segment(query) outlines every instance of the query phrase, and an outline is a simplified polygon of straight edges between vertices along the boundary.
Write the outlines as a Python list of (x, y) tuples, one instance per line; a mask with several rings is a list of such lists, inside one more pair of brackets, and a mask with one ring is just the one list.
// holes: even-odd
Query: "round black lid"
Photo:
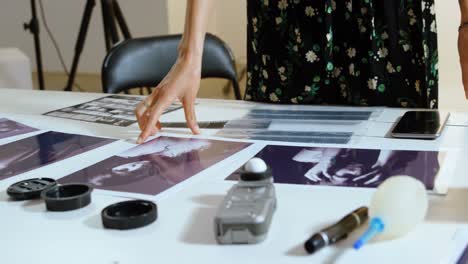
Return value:
[(36, 199), (40, 198), (41, 192), (47, 189), (57, 185), (57, 183), (54, 179), (48, 178), (33, 178), (35, 179), (30, 179), (18, 182), (11, 185), (7, 190), (7, 194), (12, 198), (16, 200), (27, 200)]
[(66, 184), (64, 185), (58, 185), (51, 188), (45, 190), (41, 193), (41, 197), (46, 203), (47, 210), (52, 211), (66, 211), (78, 209), (86, 206), (91, 203), (91, 193), (93, 189), (90, 185), (86, 184)]
[(154, 222), (157, 218), (158, 214), (157, 210), (157, 206), (154, 202), (143, 200), (132, 200), (130, 201), (126, 201), (113, 204), (103, 209), (101, 213), (102, 221), (105, 228), (113, 229), (117, 229), (124, 230), (137, 228), (145, 226), (150, 224)]

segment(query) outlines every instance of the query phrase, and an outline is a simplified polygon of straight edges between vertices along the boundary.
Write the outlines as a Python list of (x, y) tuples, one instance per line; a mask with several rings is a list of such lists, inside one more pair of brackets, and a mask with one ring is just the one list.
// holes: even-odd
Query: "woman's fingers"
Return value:
[(465, 29), (463, 29), (459, 31), (458, 42), (458, 48), (462, 73), (462, 77), (463, 83), (466, 99), (468, 99), (468, 31)]
[(156, 88), (153, 93), (145, 98), (142, 102), (138, 104), (137, 109), (136, 107), (135, 112), (140, 130), (143, 130), (146, 125), (148, 118), (148, 114), (151, 107), (157, 99), (158, 97), (158, 91), (160, 91)]
[(144, 124), (146, 123), (144, 119), (145, 119), (145, 113), (146, 111), (144, 106), (142, 104), (144, 103), (140, 103), (135, 110), (135, 113), (140, 130), (142, 130), (144, 128)]
[(156, 126), (162, 112), (161, 107), (156, 107), (156, 106), (152, 108), (150, 112), (148, 112), (149, 116), (148, 115), (148, 120), (142, 130), (142, 131), (137, 140), (137, 143), (140, 144), (146, 141), (148, 137), (156, 134), (158, 130)]
[(323, 172), (322, 170), (322, 174), (327, 178), (331, 180), (332, 179), (331, 175), (326, 171), (328, 170), (324, 170)]
[(463, 61), (461, 62), (462, 74), (462, 78), (464, 87), (465, 95), (466, 99), (468, 99), (468, 61)]
[(187, 124), (187, 125), (191, 130), (193, 134), (200, 134), (200, 130), (197, 122), (195, 110), (195, 98), (190, 96), (187, 96), (183, 98), (182, 102), (184, 109), (185, 116)]
[(304, 176), (312, 181), (317, 182), (319, 182), (321, 180), (318, 176), (318, 172), (315, 166), (313, 167), (309, 170), (306, 172)]
[(153, 105), (150, 110), (147, 110), (147, 114), (149, 113), (148, 119), (142, 131), (142, 132), (138, 138), (137, 143), (140, 144), (146, 141), (147, 138), (153, 134), (153, 135), (158, 132), (158, 126), (159, 120), (162, 114), (167, 107), (172, 103), (173, 99), (171, 96), (161, 96), (155, 100)]
[(156, 125), (155, 129), (152, 130), (151, 136), (155, 136), (157, 132), (161, 130), (162, 128), (161, 123), (158, 121)]

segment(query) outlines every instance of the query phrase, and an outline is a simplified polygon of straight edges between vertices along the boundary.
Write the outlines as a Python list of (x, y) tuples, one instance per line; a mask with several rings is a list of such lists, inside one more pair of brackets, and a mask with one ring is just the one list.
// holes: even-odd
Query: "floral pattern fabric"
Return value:
[(393, 0), (387, 1), (365, 0), (248, 0), (248, 66), (246, 100), (265, 102), (303, 104), (326, 104), (437, 108), (438, 102), (438, 61), (436, 24), (434, 0)]

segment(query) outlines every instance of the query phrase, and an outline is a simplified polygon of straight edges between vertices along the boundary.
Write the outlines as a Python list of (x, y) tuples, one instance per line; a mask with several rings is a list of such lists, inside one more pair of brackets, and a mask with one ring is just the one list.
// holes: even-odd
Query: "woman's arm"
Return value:
[(460, 7), (461, 13), (461, 22), (468, 22), (467, 20), (468, 18), (468, 0), (459, 0)]
[(200, 84), (202, 56), (204, 43), (208, 20), (211, 15), (211, 9), (215, 0), (187, 0), (187, 5), (183, 38), (179, 46), (179, 55), (177, 60), (168, 74), (148, 98), (137, 107), (135, 111), (141, 131), (142, 131), (136, 143), (143, 143), (148, 137), (157, 133), (161, 127), (159, 120), (165, 109), (170, 106), (172, 102), (178, 98), (183, 105), (187, 124), (194, 134), (199, 134), (199, 129), (196, 119), (194, 105)]
[[(465, 26), (460, 28), (458, 42), (458, 46), (462, 71), (462, 76), (465, 93), (466, 98), (468, 99), (468, 27)], [(468, 0), (459, 0), (460, 7), (461, 13), (461, 25), (468, 22)]]

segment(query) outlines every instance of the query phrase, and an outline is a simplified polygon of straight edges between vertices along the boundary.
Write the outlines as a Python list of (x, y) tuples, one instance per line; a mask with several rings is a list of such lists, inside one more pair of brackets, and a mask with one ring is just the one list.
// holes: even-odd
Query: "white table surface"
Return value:
[[(153, 225), (130, 231), (113, 231), (104, 229), (100, 221), (100, 211), (110, 204), (127, 198), (111, 196), (97, 189), (93, 194), (93, 202), (90, 206), (74, 211), (63, 213), (47, 212), (42, 201), (13, 202), (9, 200), (5, 192), (9, 185), (19, 180), (34, 177), (46, 177), (59, 178), (90, 165), (131, 147), (139, 133), (137, 126), (122, 128), (43, 116), (40, 114), (102, 97), (102, 94), (27, 91), (7, 89), (1, 89), (0, 94), (0, 117), (7, 117), (41, 129), (117, 138), (122, 140), (92, 151), (0, 182), (0, 263), (221, 263), (444, 263), (457, 247), (454, 236), (457, 230), (468, 227), (468, 176), (465, 167), (468, 160), (468, 113), (458, 112), (453, 114), (441, 138), (434, 141), (398, 140), (385, 137), (394, 120), (400, 116), (403, 110), (379, 108), (380, 112), (376, 118), (364, 123), (357, 136), (345, 147), (436, 150), (440, 149), (457, 151), (451, 163), (453, 173), (448, 196), (431, 196), (429, 212), (426, 221), (405, 237), (397, 240), (373, 242), (357, 252), (350, 248), (354, 238), (324, 249), (313, 255), (306, 255), (302, 249), (303, 242), (313, 233), (336, 221), (357, 207), (369, 204), (374, 189), (290, 185), (276, 184), (279, 205), (267, 238), (264, 242), (256, 245), (222, 246), (216, 244), (214, 236), (213, 217), (219, 204), (232, 183), (222, 180), (250, 158), (268, 142), (260, 142), (153, 198), (159, 205), (159, 218)], [(197, 106), (197, 113), (199, 121), (218, 120), (240, 117), (251, 107), (259, 105), (244, 102), (209, 100), (200, 100)], [(164, 115), (163, 121), (183, 121), (183, 110)], [(190, 136), (189, 131), (184, 129), (163, 130), (167, 135)], [(32, 134), (0, 140), (1, 145)], [(210, 138), (215, 132), (204, 130), (202, 136)], [(332, 109), (364, 110), (362, 108), (328, 107)], [(312, 107), (299, 106), (299, 109)]]

